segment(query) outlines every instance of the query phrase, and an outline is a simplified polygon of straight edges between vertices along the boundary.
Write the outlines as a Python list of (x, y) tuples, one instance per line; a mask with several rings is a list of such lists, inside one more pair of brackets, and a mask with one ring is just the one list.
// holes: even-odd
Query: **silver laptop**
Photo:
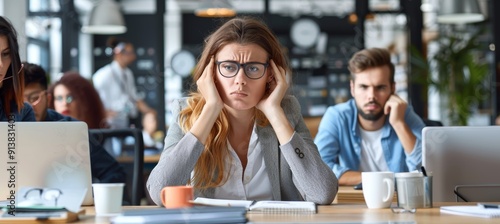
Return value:
[(437, 202), (456, 201), (500, 201), (500, 155), (500, 126), (465, 126), (461, 127), (424, 127), (422, 135), (423, 142), (422, 163), (426, 170), (433, 175), (433, 201)]
[(12, 125), (7, 122), (0, 122), (0, 162), (2, 168), (0, 171), (0, 200), (5, 200), (12, 197), (12, 190), (17, 192), (20, 188), (25, 186), (58, 188), (63, 189), (87, 189), (85, 197), (83, 201), (83, 205), (93, 205), (90, 160), (90, 155), (87, 124), (83, 122), (16, 122)]

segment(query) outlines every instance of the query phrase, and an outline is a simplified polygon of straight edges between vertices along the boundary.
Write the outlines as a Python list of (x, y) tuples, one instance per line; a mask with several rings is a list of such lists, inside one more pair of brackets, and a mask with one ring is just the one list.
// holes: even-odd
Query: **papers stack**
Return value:
[(442, 206), (440, 209), (441, 212), (451, 214), (458, 215), (471, 216), (487, 218), (500, 218), (500, 209), (496, 208), (486, 208), (478, 206)]
[(63, 208), (47, 208), (39, 207), (37, 208), (16, 208), (15, 216), (9, 213), (7, 209), (2, 209), (0, 217), (0, 224), (27, 223), (35, 223), (39, 222), (50, 223), (66, 223), (73, 222), (78, 220), (78, 214), (84, 214), (84, 210), (82, 208), (78, 213), (74, 213)]
[[(46, 223), (66, 223), (78, 220), (78, 215), (84, 213), (84, 209), (81, 209), (81, 205), (87, 192), (87, 188), (77, 189), (61, 189), (37, 187), (21, 187), (17, 193), (16, 199), (12, 205), (10, 201), (0, 201), (0, 208), (2, 208), (0, 214), (0, 224), (7, 223), (7, 224), (18, 223), (32, 223), (42, 221)], [(43, 192), (48, 190), (58, 190), (61, 194), (51, 199), (42, 196)], [(26, 198), (27, 192), (32, 192), (36, 195), (40, 194), (38, 198)]]

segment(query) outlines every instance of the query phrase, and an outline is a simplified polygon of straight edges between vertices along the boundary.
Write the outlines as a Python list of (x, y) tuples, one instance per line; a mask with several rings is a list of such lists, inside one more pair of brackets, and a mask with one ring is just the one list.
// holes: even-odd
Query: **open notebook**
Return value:
[(198, 205), (220, 206), (237, 207), (246, 207), (250, 211), (260, 212), (267, 213), (283, 213), (306, 214), (313, 214), (317, 212), (316, 204), (312, 202), (302, 201), (259, 201), (237, 200), (213, 199), (209, 198), (197, 197), (193, 202), (193, 204)]

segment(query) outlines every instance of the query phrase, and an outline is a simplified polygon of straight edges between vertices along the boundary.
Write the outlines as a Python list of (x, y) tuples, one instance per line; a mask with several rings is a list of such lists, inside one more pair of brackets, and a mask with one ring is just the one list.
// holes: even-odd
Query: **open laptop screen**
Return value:
[(0, 200), (7, 200), (12, 194), (13, 189), (16, 193), (22, 187), (26, 186), (35, 187), (45, 187), (65, 189), (78, 188), (88, 188), (83, 203), (85, 205), (93, 204), (92, 193), (88, 131), (86, 123), (82, 122), (16, 122), (14, 125), (7, 122), (0, 122), (0, 163), (2, 168), (0, 172)]
[[(427, 171), (432, 173), (433, 177), (433, 201), (437, 202), (450, 201), (462, 201), (465, 199), (468, 201), (477, 201), (486, 198), (493, 200), (500, 200), (500, 193), (499, 188), (492, 187), (500, 184), (500, 126), (464, 126), (462, 127), (425, 127), (422, 134), (423, 142), (422, 161)], [(457, 196), (456, 191), (462, 192), (463, 199)]]

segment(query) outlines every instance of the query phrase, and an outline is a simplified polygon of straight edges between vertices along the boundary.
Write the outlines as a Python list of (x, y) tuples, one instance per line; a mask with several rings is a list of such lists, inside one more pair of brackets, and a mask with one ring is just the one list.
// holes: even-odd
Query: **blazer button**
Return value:
[(296, 154), (300, 157), (298, 158), (303, 158), (304, 156), (304, 155), (299, 148), (295, 148), (295, 150)]

